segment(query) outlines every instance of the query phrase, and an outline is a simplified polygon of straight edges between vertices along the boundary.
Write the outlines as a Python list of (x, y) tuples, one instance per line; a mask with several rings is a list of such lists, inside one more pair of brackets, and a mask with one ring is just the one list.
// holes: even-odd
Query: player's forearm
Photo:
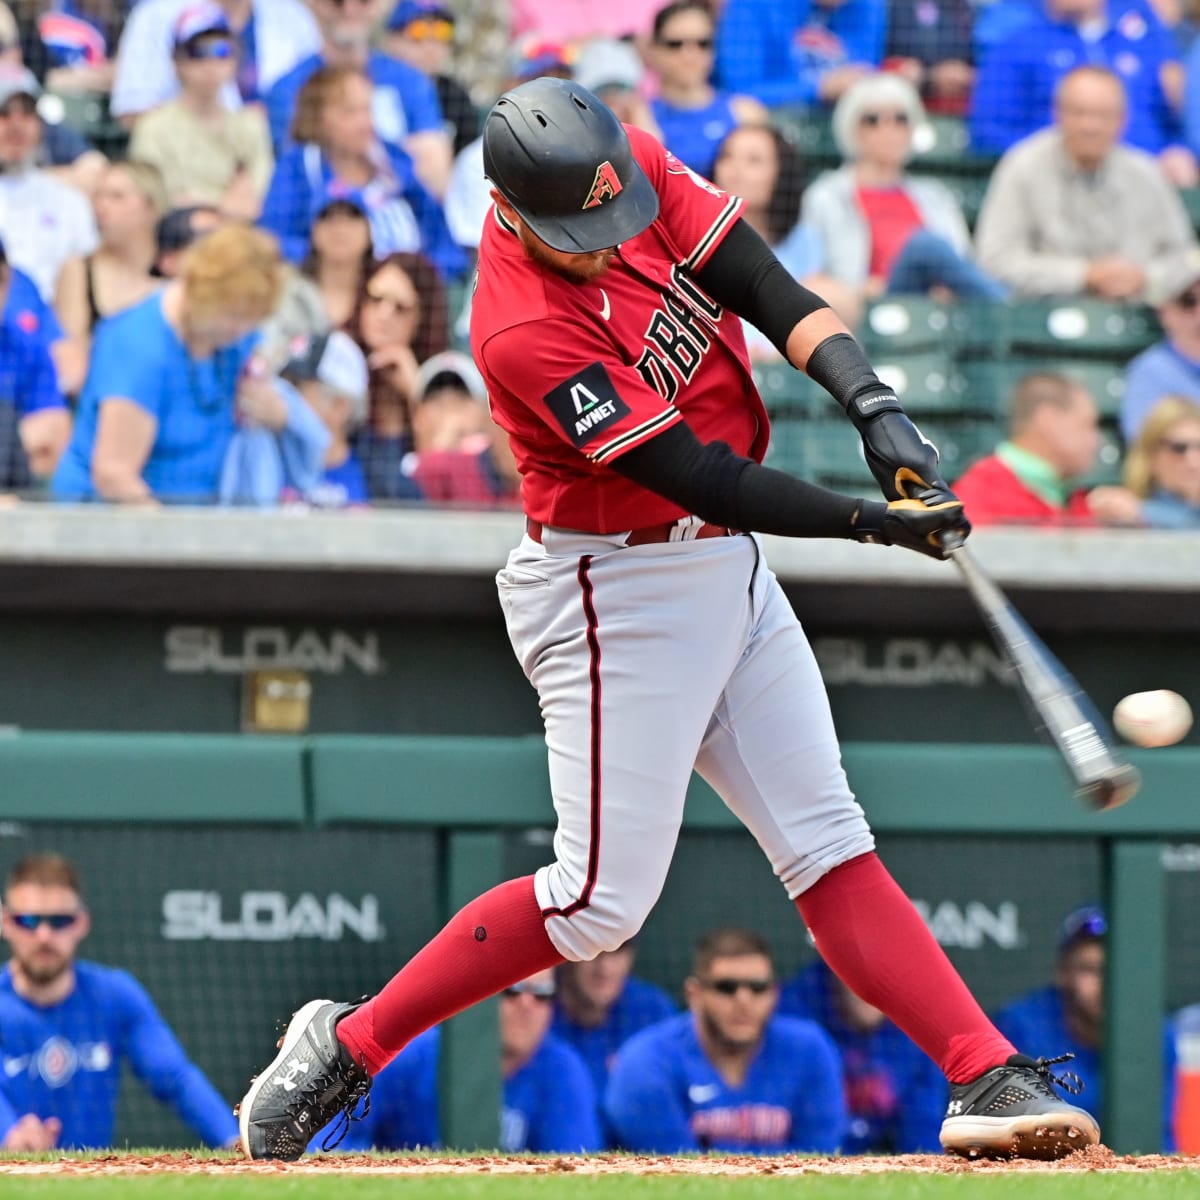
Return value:
[(868, 503), (817, 486), (733, 453), (725, 443), (702, 444), (686, 424), (678, 422), (613, 462), (613, 469), (636, 483), (675, 502), (687, 511), (712, 523), (736, 529), (807, 538), (815, 537), (852, 538), (861, 506)]

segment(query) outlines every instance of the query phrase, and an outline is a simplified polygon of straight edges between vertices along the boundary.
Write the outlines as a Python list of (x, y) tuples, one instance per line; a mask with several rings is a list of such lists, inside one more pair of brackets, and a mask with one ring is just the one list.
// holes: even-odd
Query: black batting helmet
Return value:
[(542, 76), (501, 95), (487, 116), (483, 134), (484, 172), (537, 236), (557, 251), (585, 253), (612, 247), (639, 234), (651, 224), (660, 211), (657, 193), (634, 158), (627, 133), (611, 110), (597, 97), (573, 81)]

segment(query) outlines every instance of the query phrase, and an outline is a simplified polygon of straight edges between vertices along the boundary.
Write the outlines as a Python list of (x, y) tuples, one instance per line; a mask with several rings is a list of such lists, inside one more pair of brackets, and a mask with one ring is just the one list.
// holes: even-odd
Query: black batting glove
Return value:
[(943, 561), (950, 550), (961, 544), (972, 528), (964, 515), (962, 502), (947, 489), (929, 488), (910, 498), (894, 500), (886, 504), (876, 501), (862, 501), (855, 517), (852, 535), (859, 542), (901, 546)]
[(899, 407), (894, 397), (889, 395), (880, 400), (890, 401), (893, 406), (872, 416), (854, 421), (862, 441), (865, 458), (884, 496), (890, 501), (912, 498), (919, 492), (937, 489), (951, 495), (949, 487), (941, 478), (937, 448)]

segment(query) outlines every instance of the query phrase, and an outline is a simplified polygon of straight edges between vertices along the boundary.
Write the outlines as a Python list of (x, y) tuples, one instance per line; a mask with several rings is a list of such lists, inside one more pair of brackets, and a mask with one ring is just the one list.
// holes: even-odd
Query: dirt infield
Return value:
[(897, 1171), (952, 1175), (1016, 1172), (1050, 1172), (1054, 1173), (1200, 1171), (1200, 1156), (1118, 1155), (1104, 1146), (1095, 1146), (1056, 1162), (1010, 1161), (972, 1161), (945, 1155), (869, 1156), (837, 1158), (726, 1156), (696, 1157), (605, 1155), (543, 1157), (525, 1156), (385, 1156), (349, 1154), (308, 1157), (297, 1163), (249, 1162), (237, 1157), (198, 1156), (187, 1152), (148, 1154), (104, 1154), (90, 1157), (0, 1161), (0, 1175), (144, 1175), (164, 1173), (231, 1175), (327, 1174), (412, 1175), (446, 1174), (509, 1175), (536, 1174), (743, 1175), (863, 1175)]

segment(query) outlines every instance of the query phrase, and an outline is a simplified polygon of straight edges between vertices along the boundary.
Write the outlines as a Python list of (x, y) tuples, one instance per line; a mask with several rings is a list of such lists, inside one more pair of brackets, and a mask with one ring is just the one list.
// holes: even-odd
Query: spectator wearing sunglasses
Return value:
[(658, 93), (652, 103), (653, 116), (661, 132), (661, 140), (684, 164), (706, 178), (711, 178), (718, 148), (728, 132), (740, 124), (766, 124), (767, 110), (754, 98), (719, 91), (710, 84), (714, 63), (715, 25), (711, 7), (702, 0), (678, 0), (657, 11), (646, 59), (658, 82)]
[(457, 19), (445, 0), (400, 0), (392, 10), (386, 26), (384, 49), (388, 55), (418, 70), (434, 83), (448, 133), (453, 141), (453, 151), (456, 155), (479, 135), (479, 121), (476, 107), (468, 92), (451, 73)]
[(1150, 154), (1120, 141), (1129, 110), (1123, 78), (1104, 67), (1084, 66), (1065, 74), (1055, 90), (1055, 124), (1022, 140), (1005, 153), (992, 173), (974, 233), (978, 259), (983, 268), (1012, 287), (1020, 296), (1089, 295), (1112, 301), (1142, 302), (1158, 276), (1169, 274), (1177, 260), (1197, 244), (1183, 201)]
[[(222, 100), (231, 109), (262, 101), (275, 83), (320, 47), (320, 33), (308, 5), (300, 0), (216, 0), (225, 15), (239, 49), (237, 76), (223, 87)], [(116, 74), (112, 90), (111, 113), (131, 129), (139, 116), (176, 95), (179, 87), (174, 61), (174, 41), (172, 30), (181, 13), (197, 4), (198, 0), (140, 0), (132, 8), (120, 38)]]
[(776, 1154), (794, 1151), (833, 1154), (846, 1138), (846, 1112), (840, 1057), (830, 1036), (812, 1021), (776, 1015), (779, 992), (770, 947), (757, 933), (727, 927), (705, 934), (695, 946), (692, 971), (683, 988), (688, 1011), (637, 1033), (616, 1053), (604, 1101), (605, 1116), (621, 1148), (656, 1153), (719, 1151), (730, 1153)]
[(816, 232), (824, 249), (825, 271), (869, 300), (883, 294), (931, 294), (1000, 299), (1008, 290), (972, 261), (970, 236), (962, 210), (950, 190), (938, 179), (909, 174), (905, 168), (913, 152), (913, 132), (925, 122), (925, 111), (915, 87), (896, 74), (876, 73), (861, 79), (842, 96), (833, 111), (833, 131), (846, 163), (816, 179), (804, 194), (803, 221)]
[(1164, 396), (1185, 398), (1200, 403), (1200, 248), (1187, 251), (1148, 288), (1147, 299), (1154, 307), (1165, 337), (1133, 358), (1127, 365), (1121, 411), (1121, 432), (1128, 446), (1135, 442), (1149, 413)]
[(940, 1152), (939, 1132), (949, 1097), (946, 1080), (934, 1062), (880, 1010), (858, 997), (818, 957), (782, 986), (779, 1013), (809, 1019), (821, 1025), (833, 1038), (841, 1054), (850, 1126), (841, 1147), (843, 1154)]
[(1159, 400), (1145, 417), (1139, 434), (1128, 450), (1123, 475), (1125, 485), (1140, 501), (1139, 515), (1142, 523), (1153, 528), (1200, 529), (1200, 404), (1193, 400), (1168, 395)]
[[(505, 1153), (575, 1153), (601, 1149), (597, 1100), (587, 1068), (575, 1050), (550, 1033), (556, 990), (554, 970), (544, 970), (502, 991), (498, 999), (503, 1087), (499, 1147)], [(436, 1026), (413, 1040), (373, 1081), (369, 1113), (351, 1125), (341, 1149), (411, 1149), (441, 1146), (437, 1081), (441, 1029)]]
[[(1016, 1045), (1044, 1045), (1054, 1047), (1056, 1052), (1075, 1056), (1066, 1069), (1078, 1080), (1093, 1106), (1103, 1112), (1104, 1090), (1102, 1063), (1105, 1016), (1104, 983), (1108, 923), (1104, 912), (1091, 904), (1070, 911), (1059, 929), (1052, 982), (1019, 997), (992, 1015), (997, 1028)], [(1163, 1122), (1161, 1147), (1145, 1146), (1144, 1151), (1158, 1149), (1168, 1153), (1175, 1148), (1171, 1126), (1175, 1089), (1175, 1047), (1169, 1024), (1163, 1020)]]
[(236, 1142), (237, 1128), (229, 1105), (187, 1055), (143, 988), (125, 971), (75, 957), (91, 926), (75, 865), (58, 854), (37, 854), (21, 859), (6, 876), (1, 929), (12, 953), (0, 976), (0, 1146), (12, 1152), (111, 1147), (122, 1071), (127, 1065), (154, 1096), (171, 1107), (208, 1147), (222, 1147)]
[(225, 14), (216, 4), (204, 3), (182, 11), (173, 28), (174, 63), (180, 89), (177, 96), (145, 114), (136, 124), (129, 147), (130, 157), (151, 163), (160, 170), (171, 207), (205, 204), (219, 207), (230, 219), (256, 220), (272, 175), (273, 157), (266, 120), (258, 105), (229, 110), (222, 101), (222, 92), (236, 77), (239, 49)]

